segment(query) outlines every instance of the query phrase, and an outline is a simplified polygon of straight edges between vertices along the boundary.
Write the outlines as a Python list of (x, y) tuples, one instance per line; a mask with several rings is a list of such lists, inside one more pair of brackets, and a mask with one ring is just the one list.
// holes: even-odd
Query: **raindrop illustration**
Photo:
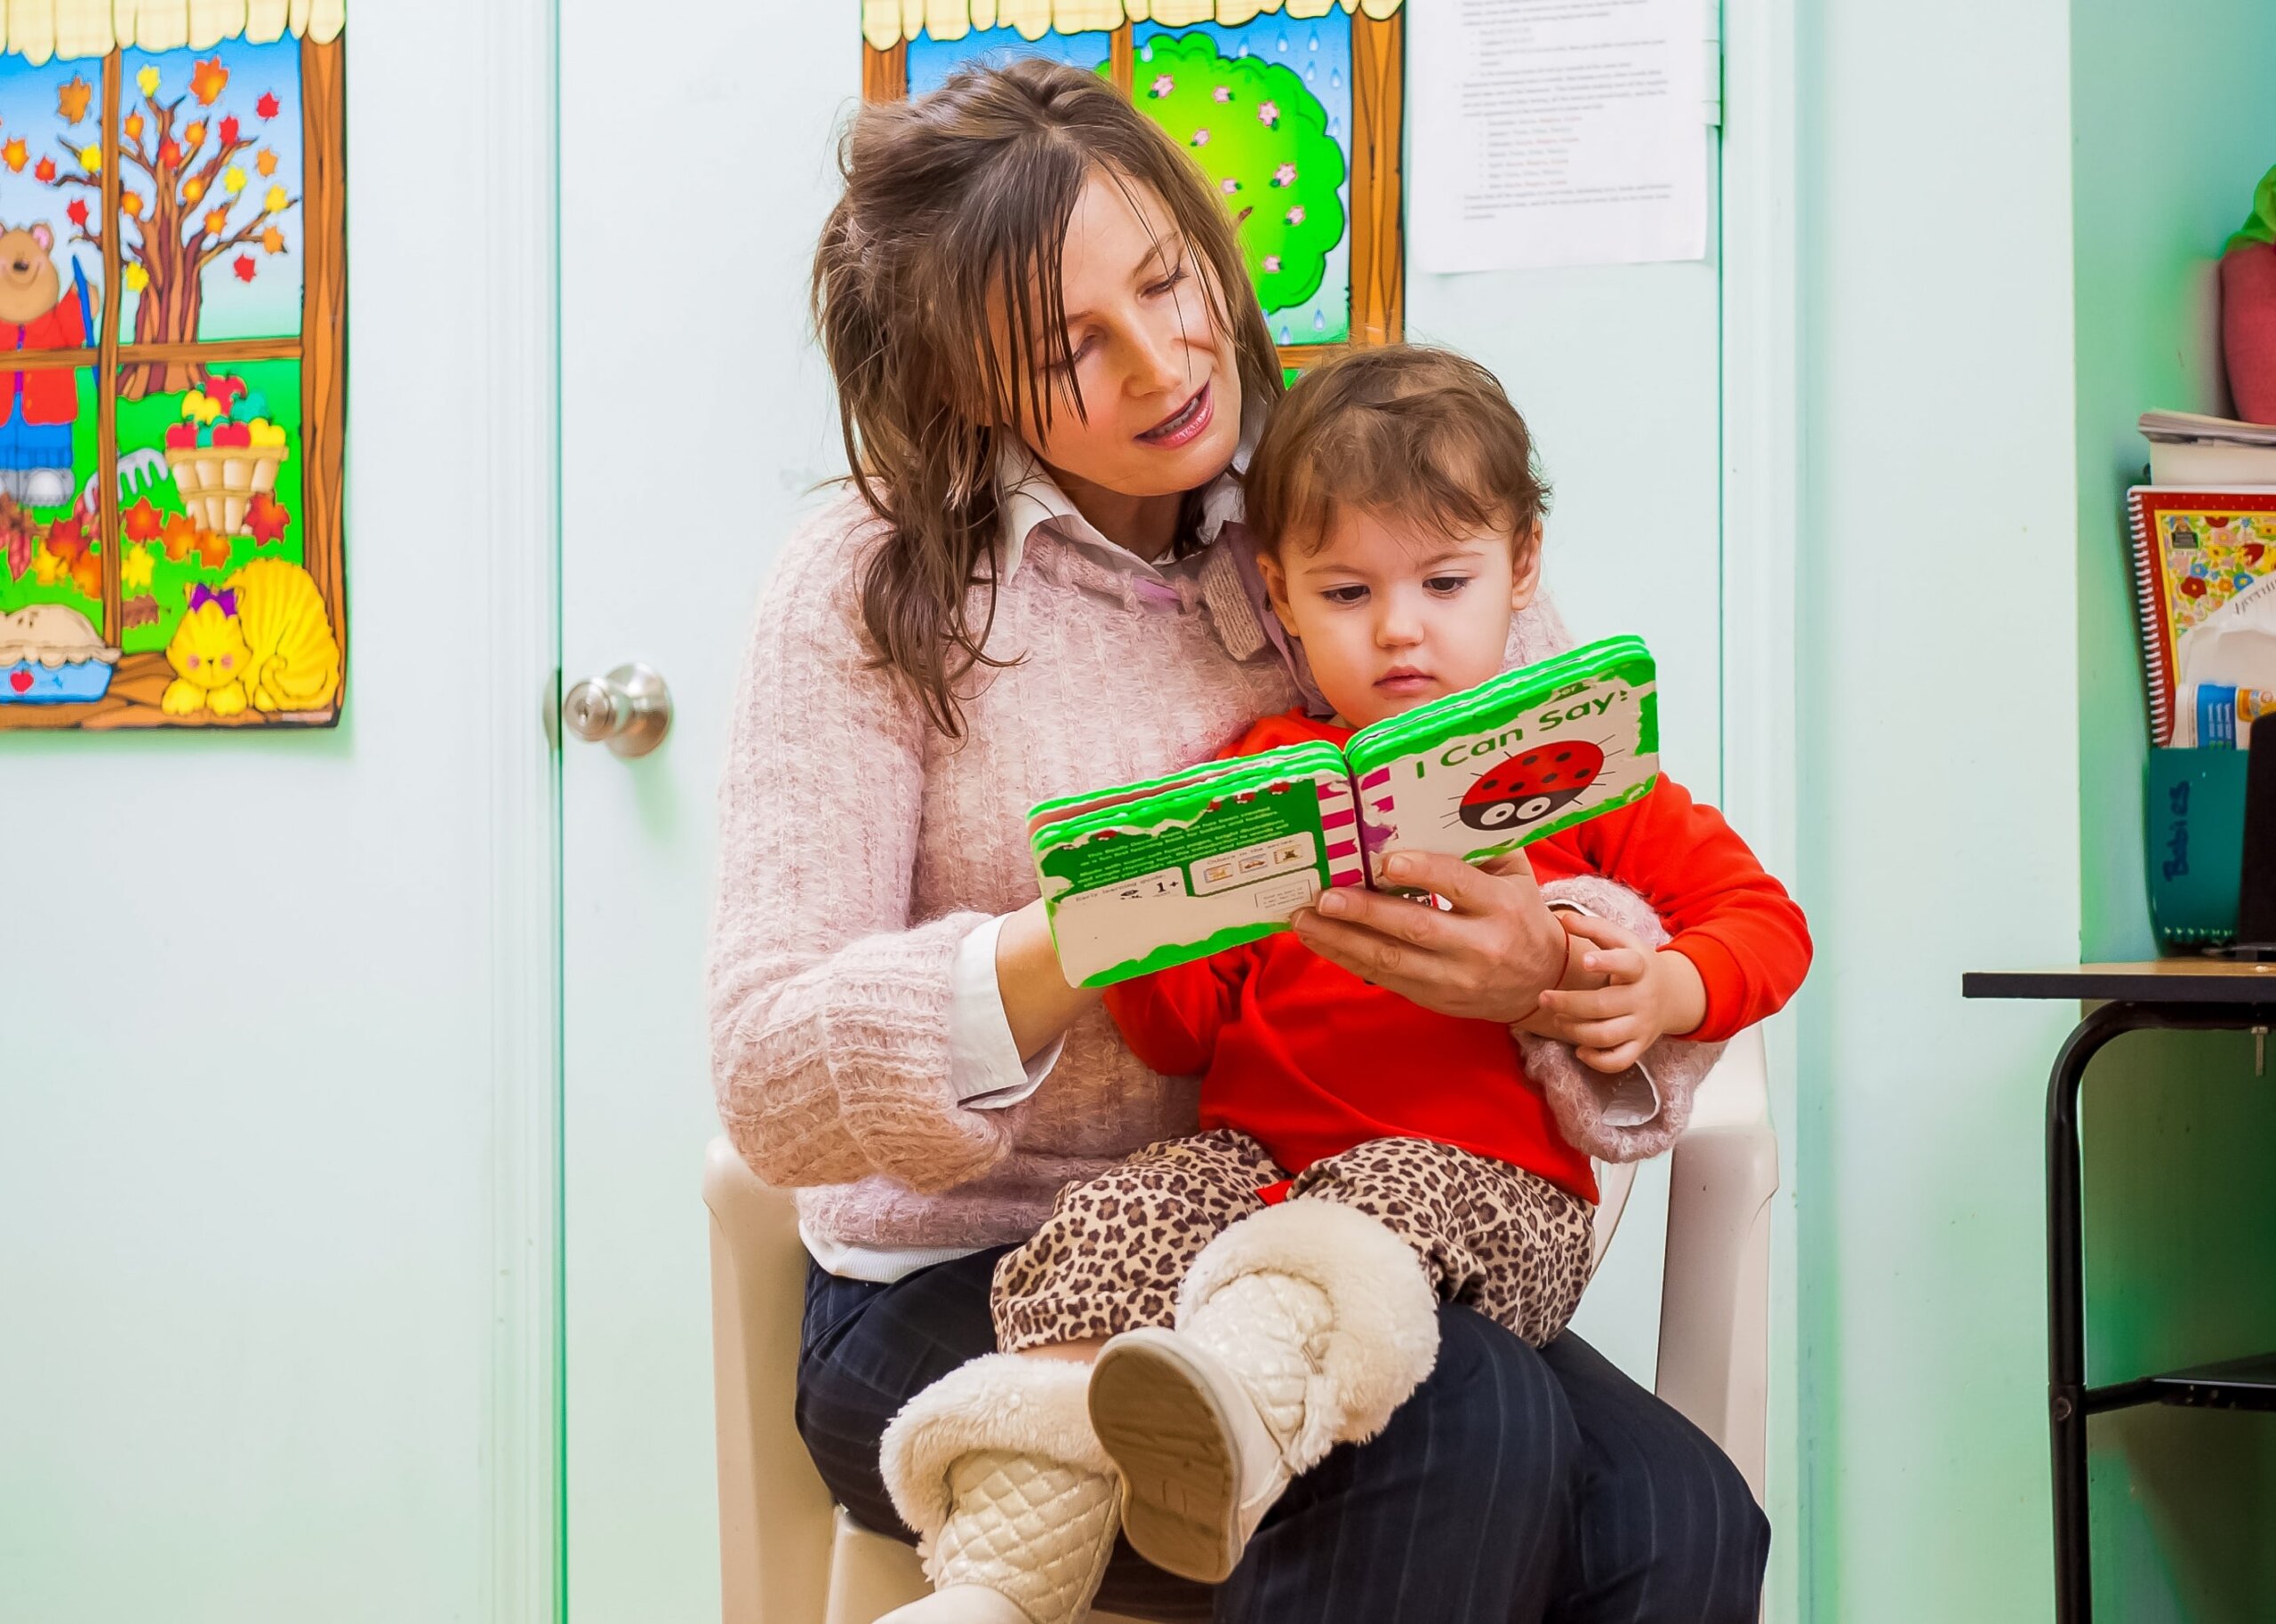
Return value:
[(1317, 52), (1318, 46), (1318, 40), (1316, 36), (1309, 43), (1308, 49), (1313, 52)]
[(1150, 62), (1153, 59), (1152, 44), (1149, 44), (1140, 48), (1139, 56), (1141, 60)]
[(1326, 324), (1324, 310), (1318, 308), (1315, 308), (1312, 321), (1312, 324), (1315, 332), (1324, 331)]
[(1287, 43), (1285, 38), (1278, 42), (1278, 52), (1281, 54), (1286, 54), (1287, 51)]
[(1341, 88), (1342, 84), (1340, 69), (1331, 71), (1330, 83), (1332, 88)]
[(1285, 324), (1279, 332), (1278, 342), (1285, 344), (1292, 342), (1292, 335), (1289, 328)]

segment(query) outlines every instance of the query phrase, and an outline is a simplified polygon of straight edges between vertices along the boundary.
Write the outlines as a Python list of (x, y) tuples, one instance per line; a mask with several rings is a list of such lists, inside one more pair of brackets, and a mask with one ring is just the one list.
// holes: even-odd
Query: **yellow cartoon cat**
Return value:
[(342, 660), (320, 595), (307, 572), (287, 561), (254, 559), (226, 580), (219, 590), (200, 585), (191, 590), (189, 605), (165, 651), (177, 676), (163, 694), (162, 709), (169, 716), (189, 716), (208, 709), (218, 717), (236, 715), (250, 706), (262, 711), (322, 709), (339, 692)]

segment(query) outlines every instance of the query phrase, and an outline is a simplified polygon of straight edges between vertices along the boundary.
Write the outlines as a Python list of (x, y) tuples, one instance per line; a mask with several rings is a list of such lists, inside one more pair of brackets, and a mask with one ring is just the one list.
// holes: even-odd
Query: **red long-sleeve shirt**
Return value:
[[(1105, 1001), (1134, 1052), (1160, 1073), (1200, 1076), (1202, 1127), (1235, 1129), (1257, 1139), (1290, 1173), (1375, 1138), (1420, 1138), (1455, 1146), (1524, 1168), (1593, 1202), (1597, 1194), (1589, 1159), (1559, 1134), (1541, 1089), (1525, 1076), (1518, 1046), (1504, 1025), (1433, 1012), (1321, 959), (1291, 932), (1279, 934), (1110, 988)], [(1776, 1012), (1800, 985), (1812, 952), (1802, 912), (1719, 814), (1663, 775), (1651, 795), (1526, 848), (1540, 883), (1593, 873), (1628, 885), (1654, 908), (1705, 986), (1705, 1017), (1689, 1038), (1720, 1041)], [(1226, 756), (1244, 756), (1313, 738), (1342, 743), (1353, 731), (1290, 713), (1260, 721)]]

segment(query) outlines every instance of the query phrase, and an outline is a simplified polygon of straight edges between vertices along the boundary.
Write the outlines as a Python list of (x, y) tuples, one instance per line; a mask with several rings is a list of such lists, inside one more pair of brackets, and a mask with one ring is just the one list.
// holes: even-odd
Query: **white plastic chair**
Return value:
[[(861, 1527), (832, 1502), (793, 1427), (793, 1395), (807, 1256), (798, 1238), (790, 1194), (762, 1186), (723, 1137), (709, 1144), (702, 1191), (710, 1212), (724, 1618), (725, 1624), (872, 1624), (883, 1613), (924, 1594), (926, 1588), (912, 1548)], [(1764, 1049), (1759, 1031), (1737, 1038), (1698, 1092), (1690, 1128), (1673, 1153), (1658, 1355), (1657, 1392), (1725, 1449), (1761, 1502), (1766, 1457), (1769, 1204), (1777, 1184), (1776, 1141), (1769, 1122)], [(1600, 1166), (1596, 1260), (1608, 1248), (1633, 1181), (1634, 1166)], [(1111, 1614), (1094, 1613), (1098, 1624), (1136, 1624)]]

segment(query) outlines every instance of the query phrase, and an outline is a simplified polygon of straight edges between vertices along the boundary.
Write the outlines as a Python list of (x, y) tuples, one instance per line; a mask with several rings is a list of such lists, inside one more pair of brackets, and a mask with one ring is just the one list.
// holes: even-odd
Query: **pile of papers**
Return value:
[(2150, 444), (2152, 483), (2156, 485), (2276, 486), (2276, 427), (2178, 412), (2153, 411), (2142, 413), (2138, 429)]

